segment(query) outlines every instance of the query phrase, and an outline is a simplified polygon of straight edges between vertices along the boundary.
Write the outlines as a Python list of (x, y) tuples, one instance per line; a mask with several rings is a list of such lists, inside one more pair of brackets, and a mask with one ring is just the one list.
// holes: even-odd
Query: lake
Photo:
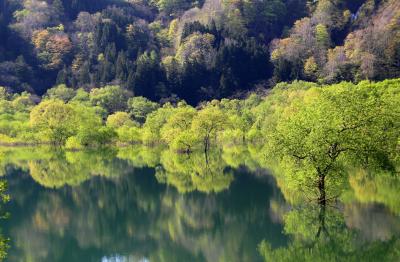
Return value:
[[(177, 261), (275, 261), (279, 258), (283, 261), (299, 260), (319, 261), (355, 261), (364, 257), (366, 261), (400, 261), (400, 214), (396, 196), (388, 189), (382, 193), (381, 182), (362, 181), (358, 178), (349, 179), (349, 188), (344, 189), (340, 200), (323, 207), (311, 202), (295, 206), (276, 177), (267, 170), (262, 168), (245, 153), (230, 154), (218, 152), (206, 159), (202, 154), (176, 156), (162, 149), (109, 149), (98, 152), (66, 152), (43, 148), (1, 149), (1, 165), (3, 178), (8, 182), (8, 192), (12, 200), (5, 205), (10, 217), (1, 221), (2, 234), (10, 240), (7, 261)], [(362, 191), (379, 191), (367, 199)], [(390, 183), (394, 192), (399, 192), (398, 181)]]

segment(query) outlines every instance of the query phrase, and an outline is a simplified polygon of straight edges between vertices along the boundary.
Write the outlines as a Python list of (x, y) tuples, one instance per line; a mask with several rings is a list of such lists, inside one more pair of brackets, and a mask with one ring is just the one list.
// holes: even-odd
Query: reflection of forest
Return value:
[[(365, 172), (358, 172), (339, 184), (328, 182), (327, 187), (341, 186), (340, 209), (335, 212), (328, 208), (323, 212), (318, 208), (293, 208), (303, 200), (297, 186), (292, 188), (284, 175), (277, 173), (273, 177), (249, 175), (261, 173), (261, 163), (244, 148), (231, 147), (220, 151), (212, 151), (207, 158), (202, 154), (174, 154), (161, 148), (135, 148), (109, 149), (98, 152), (55, 152), (45, 148), (17, 149), (2, 149), (0, 156), (2, 172), (7, 177), (12, 198), (12, 219), (4, 222), (7, 234), (11, 237), (10, 261), (78, 261), (97, 261), (103, 256), (112, 256), (119, 254), (135, 261), (145, 257), (153, 261), (258, 261), (257, 246), (265, 238), (260, 250), (265, 258), (288, 261), (294, 256), (308, 259), (305, 249), (318, 250), (318, 255), (326, 258), (338, 251), (355, 258), (361, 248), (369, 248), (370, 252), (386, 252), (388, 259), (397, 258), (394, 250), (399, 248), (400, 223), (395, 187), (399, 188), (399, 178), (394, 175), (383, 174), (385, 178), (369, 175)], [(324, 221), (325, 237), (314, 238), (322, 224), (317, 221)], [(338, 192), (337, 187), (326, 192)], [(345, 244), (346, 250), (337, 249)]]
[[(217, 194), (204, 194), (194, 192), (182, 195), (177, 190), (158, 183), (154, 175), (157, 171), (152, 168), (135, 168), (132, 164), (138, 159), (123, 160), (116, 158), (112, 159), (109, 155), (85, 156), (81, 153), (71, 153), (67, 154), (82, 154), (74, 158), (81, 171), (72, 168), (70, 173), (63, 171), (69, 168), (71, 155), (63, 158), (50, 157), (40, 160), (23, 160), (14, 162), (14, 167), (6, 166), (11, 194), (14, 196), (12, 213), (14, 218), (7, 224), (13, 245), (9, 260), (14, 261), (26, 260), (35, 261), (80, 261), (98, 261), (103, 256), (124, 255), (139, 259), (145, 257), (153, 261), (258, 261), (257, 245), (266, 235), (276, 245), (282, 245), (285, 239), (272, 237), (279, 236), (282, 229), (281, 225), (270, 222), (268, 211), (268, 199), (277, 193), (265, 179), (241, 174), (231, 169), (228, 174), (237, 177), (240, 181), (229, 180), (226, 189), (230, 184), (230, 189)], [(51, 173), (57, 170), (50, 167), (50, 162), (53, 167), (62, 166), (63, 175), (56, 175), (57, 182), (51, 182)], [(23, 169), (37, 172), (32, 166), (42, 164), (40, 175), (29, 176)], [(96, 164), (95, 171), (87, 172), (83, 161), (89, 161), (88, 166)], [(61, 179), (65, 179), (65, 184), (74, 186), (61, 186)], [(33, 182), (30, 177), (39, 182), (40, 186)], [(21, 163), (20, 168), (16, 167), (16, 162)], [(199, 177), (207, 174), (199, 172)], [(102, 175), (88, 179), (92, 175)], [(137, 162), (139, 167), (145, 164)], [(218, 177), (216, 173), (209, 174)]]

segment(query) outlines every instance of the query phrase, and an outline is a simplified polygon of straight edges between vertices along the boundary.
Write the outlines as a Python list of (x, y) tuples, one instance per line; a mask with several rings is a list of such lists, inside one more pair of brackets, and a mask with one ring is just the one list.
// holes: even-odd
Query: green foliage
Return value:
[(223, 131), (228, 125), (227, 116), (224, 112), (214, 105), (210, 104), (200, 111), (192, 121), (192, 130), (198, 138), (202, 141), (205, 151), (210, 150), (211, 142), (217, 140), (219, 132)]
[(102, 107), (102, 108), (106, 109), (109, 114), (119, 111), (124, 111), (127, 106), (127, 102), (130, 96), (129, 92), (118, 86), (104, 86), (106, 87), (92, 89), (90, 93), (90, 100), (93, 105)]
[(174, 107), (170, 104), (166, 104), (160, 108), (153, 112), (149, 114), (143, 126), (143, 134), (142, 138), (144, 143), (146, 144), (150, 144), (159, 143), (161, 139), (160, 134), (161, 129), (166, 122), (168, 118), (172, 115), (174, 111)]
[(56, 100), (61, 100), (65, 102), (66, 103), (73, 99), (74, 98), (76, 94), (75, 90), (71, 89), (72, 88), (67, 88), (67, 86), (62, 84), (47, 90), (47, 92), (45, 96), (43, 97), (46, 98)]
[(56, 144), (63, 144), (69, 136), (73, 135), (76, 131), (78, 118), (76, 113), (71, 105), (66, 104), (59, 100), (47, 100), (40, 103), (40, 104), (33, 108), (30, 114), (30, 123), (32, 127), (39, 132), (42, 141), (47, 141)]
[(322, 24), (318, 24), (316, 27), (316, 39), (317, 43), (321, 48), (325, 48), (329, 47), (330, 43), (330, 38), (329, 33), (327, 30), (326, 26)]
[(194, 6), (198, 3), (197, 1), (189, 0), (154, 0), (155, 4), (159, 9), (161, 11), (166, 13), (167, 14), (172, 15), (176, 15), (177, 12), (180, 12), (184, 10)]
[(89, 93), (84, 90), (85, 89), (79, 88), (81, 89), (76, 90), (76, 95), (72, 98), (72, 102), (88, 103), (90, 100), (90, 98)]
[(126, 126), (130, 127), (135, 125), (135, 124), (130, 118), (129, 114), (125, 112), (117, 112), (113, 114), (108, 116), (106, 124), (108, 126), (115, 129), (125, 126)]
[(147, 115), (151, 113), (159, 108), (159, 104), (151, 101), (143, 97), (133, 97), (128, 100), (128, 109), (131, 115), (134, 119), (134, 120), (139, 122), (140, 123), (144, 123), (146, 119)]
[(399, 97), (398, 88), (399, 82), (395, 80), (378, 83), (363, 82), (357, 85), (345, 83), (329, 86), (305, 88), (298, 84), (287, 87), (277, 87), (274, 93), (265, 100), (266, 109), (262, 103), (259, 107), (265, 111), (255, 123), (260, 123), (259, 132), (264, 136), (265, 145), (262, 151), (267, 158), (279, 160), (281, 166), (284, 166), (289, 179), (293, 179), (299, 188), (305, 188), (312, 180), (316, 183), (324, 183), (326, 176), (333, 186), (343, 179), (347, 166), (358, 166), (389, 170), (393, 170), (395, 165), (399, 135), (399, 126), (400, 116), (394, 108), (400, 108), (398, 103)]
[(118, 142), (124, 144), (140, 144), (142, 141), (142, 131), (139, 127), (135, 126), (130, 126), (132, 127), (126, 126), (122, 126), (116, 130), (118, 135)]
[(167, 144), (171, 146), (174, 150), (181, 151), (190, 151), (194, 145), (195, 141), (195, 137), (191, 131), (192, 120), (197, 113), (195, 109), (191, 107), (184, 104), (182, 104), (175, 109), (173, 114), (168, 118), (166, 123), (163, 126), (160, 131), (160, 135), (163, 141)]
[(80, 150), (84, 148), (82, 144), (81, 143), (79, 138), (75, 136), (72, 136), (67, 139), (65, 144), (65, 148), (69, 150)]
[(214, 66), (215, 50), (213, 47), (213, 42), (215, 41), (215, 37), (211, 34), (201, 34), (197, 32), (187, 37), (178, 50), (176, 56), (177, 61), (182, 65), (180, 66), (185, 66), (189, 64), (198, 64), (203, 65), (207, 68), (211, 68)]

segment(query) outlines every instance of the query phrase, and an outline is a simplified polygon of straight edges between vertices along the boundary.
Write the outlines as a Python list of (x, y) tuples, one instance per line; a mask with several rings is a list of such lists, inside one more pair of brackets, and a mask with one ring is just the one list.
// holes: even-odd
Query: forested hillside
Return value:
[(135, 96), (144, 96), (154, 101), (173, 102), (182, 99), (194, 105), (201, 101), (238, 95), (261, 86), (270, 87), (278, 82), (299, 79), (330, 84), (344, 80), (358, 82), (363, 79), (376, 80), (400, 77), (400, 1), (395, 0), (226, 0), (69, 0), (0, 0), (0, 86), (4, 86), (9, 93), (20, 93), (24, 91), (41, 96), (54, 85), (63, 84), (74, 89), (82, 88), (87, 91), (108, 85), (118, 85)]

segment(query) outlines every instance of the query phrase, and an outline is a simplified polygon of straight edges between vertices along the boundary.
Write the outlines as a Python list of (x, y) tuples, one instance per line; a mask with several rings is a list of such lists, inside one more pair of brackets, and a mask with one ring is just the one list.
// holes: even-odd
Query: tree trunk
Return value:
[(326, 204), (326, 199), (325, 182), (325, 175), (323, 174), (319, 174), (318, 179), (318, 186), (319, 194), (318, 203), (325, 206)]
[(325, 222), (326, 210), (326, 205), (324, 204), (320, 204), (319, 206), (320, 208), (318, 216), (318, 221), (319, 225), (318, 230), (316, 236), (316, 238), (319, 238), (321, 235), (321, 233), (325, 233), (328, 237), (328, 232), (326, 228)]

